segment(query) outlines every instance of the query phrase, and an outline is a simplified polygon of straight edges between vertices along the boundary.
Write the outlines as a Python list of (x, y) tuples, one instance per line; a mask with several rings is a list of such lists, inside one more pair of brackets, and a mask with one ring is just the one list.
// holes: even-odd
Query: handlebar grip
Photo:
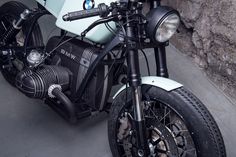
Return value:
[(109, 14), (109, 10), (108, 6), (103, 3), (102, 3), (98, 5), (98, 8), (94, 8), (89, 10), (85, 10), (79, 11), (71, 12), (63, 16), (63, 20), (66, 21), (72, 21), (76, 20), (90, 17), (97, 16), (99, 15), (103, 17), (103, 16), (107, 16)]
[(98, 8), (94, 8), (94, 9), (79, 11), (71, 12), (63, 16), (63, 20), (66, 21), (72, 21), (85, 18), (89, 17), (96, 16), (100, 15), (100, 10)]

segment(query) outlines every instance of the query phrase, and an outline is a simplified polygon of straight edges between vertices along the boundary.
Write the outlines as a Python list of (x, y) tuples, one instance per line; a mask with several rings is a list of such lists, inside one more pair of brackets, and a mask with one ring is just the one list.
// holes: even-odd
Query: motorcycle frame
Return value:
[[(176, 82), (168, 79), (168, 71), (166, 61), (166, 51), (165, 47), (169, 44), (168, 42), (162, 43), (142, 42), (142, 36), (145, 31), (143, 27), (136, 29), (137, 25), (136, 24), (141, 21), (142, 17), (138, 17), (142, 11), (138, 0), (122, 0), (127, 2), (128, 6), (125, 11), (126, 14), (122, 14), (121, 18), (117, 17), (116, 19), (126, 23), (122, 25), (124, 35), (117, 33), (112, 40), (102, 47), (101, 52), (89, 68), (87, 73), (78, 92), (78, 97), (74, 98), (73, 103), (80, 101), (87, 85), (97, 66), (101, 64), (104, 65), (110, 65), (110, 59), (106, 60), (105, 57), (111, 55), (108, 53), (118, 49), (121, 44), (124, 47), (123, 52), (125, 55), (125, 61), (124, 57), (118, 58), (115, 64), (124, 64), (127, 60), (128, 70), (127, 75), (128, 79), (127, 80), (128, 84), (124, 85), (115, 95), (113, 98), (114, 99), (123, 91), (127, 92), (129, 90), (132, 98), (131, 101), (133, 116), (131, 112), (131, 116), (130, 121), (132, 130), (127, 133), (134, 135), (136, 140), (135, 146), (137, 150), (133, 156), (146, 157), (153, 153), (149, 146), (147, 138), (146, 121), (144, 117), (144, 112), (143, 108), (145, 105), (142, 99), (143, 94), (141, 89), (143, 84), (148, 86), (143, 87), (155, 87), (160, 88), (168, 92), (184, 86)], [(0, 55), (4, 55), (11, 61), (11, 56), (18, 55), (22, 57), (20, 58), (24, 61), (28, 51), (29, 50), (37, 48), (43, 48), (43, 46), (33, 47), (28, 47), (28, 42), (35, 25), (36, 25), (39, 18), (47, 14), (50, 14), (46, 9), (32, 10), (25, 9), (17, 22), (13, 22), (3, 36), (4, 40), (0, 39), (0, 50), (4, 51)], [(198, 108), (194, 110), (190, 109), (194, 113), (198, 120), (203, 117), (208, 117), (205, 121), (205, 123), (201, 122), (203, 126), (207, 121), (211, 121), (211, 124), (214, 129), (214, 134), (209, 128), (205, 129), (208, 135), (202, 134), (199, 136), (192, 136), (192, 141), (190, 141), (195, 149), (194, 154), (212, 154), (212, 152), (218, 155), (226, 155), (222, 136), (218, 127), (213, 118), (201, 102), (194, 97), (191, 93), (181, 88), (178, 92), (181, 96), (176, 101), (169, 99), (170, 104), (177, 101), (177, 105), (182, 105), (179, 103), (184, 102), (183, 107), (190, 105), (199, 104), (202, 112), (201, 117), (199, 117)], [(161, 77), (141, 77), (140, 71), (139, 56), (138, 49), (153, 48), (156, 62), (156, 75)], [(32, 20), (25, 41), (24, 46), (4, 46), (9, 41), (6, 39), (12, 39), (21, 30), (23, 21)], [(198, 138), (204, 142), (206, 137), (211, 140), (210, 143), (215, 144), (216, 140), (221, 145), (214, 145), (214, 150), (210, 151), (207, 149), (201, 147), (201, 142), (195, 138)], [(73, 108), (73, 105), (68, 98), (69, 103), (65, 102), (65, 104), (70, 104), (68, 108), (70, 116), (67, 120), (73, 123), (79, 118), (75, 116), (77, 110)], [(169, 106), (168, 101), (164, 104), (173, 109), (179, 117), (181, 122), (185, 123), (186, 115), (186, 111), (181, 112), (181, 108), (176, 108)], [(160, 5), (160, 0), (150, 0), (150, 10)], [(68, 115), (63, 115), (64, 113), (60, 111), (60, 109), (55, 106), (50, 106), (64, 118)], [(189, 135), (192, 131), (199, 131), (192, 125), (188, 126), (188, 123), (182, 127), (189, 127)], [(61, 30), (61, 37), (64, 37), (66, 34), (64, 30)], [(33, 13), (30, 19), (27, 18), (29, 14), (27, 13), (32, 11)], [(178, 143), (173, 142), (176, 144), (176, 149), (177, 153), (173, 153), (178, 155)], [(215, 139), (211, 139), (212, 134), (220, 138)], [(109, 21), (98, 20), (97, 24)], [(127, 104), (121, 104), (117, 107), (126, 107)], [(63, 93), (57, 86), (57, 92), (63, 94)], [(88, 117), (91, 112), (87, 113), (82, 114)], [(167, 133), (166, 137), (172, 135), (172, 133)], [(63, 100), (56, 96), (57, 100)], [(189, 101), (184, 103), (187, 97)], [(120, 117), (114, 120), (118, 122)], [(176, 95), (167, 94), (171, 97)], [(104, 107), (98, 110), (103, 111)], [(174, 142), (176, 137), (172, 137)], [(177, 114), (180, 110), (181, 115)], [(108, 125), (112, 126), (112, 130), (115, 125)], [(82, 39), (83, 40), (84, 35), (81, 35)], [(195, 142), (198, 146), (195, 148)], [(127, 103), (126, 99), (123, 103)], [(172, 152), (171, 148), (168, 152)], [(121, 11), (124, 8), (120, 7)], [(155, 97), (159, 99), (158, 95)], [(164, 102), (167, 99), (163, 99)], [(115, 154), (114, 150), (112, 154)], [(88, 18), (91, 14), (87, 16)], [(144, 22), (140, 24), (146, 23)], [(162, 95), (164, 95), (161, 91)]]
[[(138, 152), (139, 156), (146, 156), (149, 152), (147, 141), (145, 136), (145, 118), (144, 120), (142, 105), (143, 107), (141, 88), (142, 83), (141, 78), (139, 62), (139, 56), (138, 49), (150, 48), (154, 48), (156, 63), (156, 75), (163, 77), (168, 77), (168, 73), (166, 61), (166, 53), (165, 48), (168, 44), (168, 42), (164, 43), (154, 44), (154, 43), (139, 45), (134, 39), (138, 38), (138, 33), (135, 28), (136, 24), (135, 26), (129, 16), (134, 12), (130, 11), (127, 11), (126, 16), (126, 24), (125, 28), (126, 34), (128, 38), (125, 42), (125, 47), (127, 51), (126, 61), (130, 71), (128, 73), (128, 82), (131, 89), (133, 101), (132, 101), (134, 108), (134, 126), (137, 131), (137, 142)], [(78, 102), (81, 100), (83, 94), (86, 87), (98, 64), (101, 64), (104, 59), (110, 52), (118, 47), (123, 43), (125, 39), (121, 37), (117, 34), (110, 42), (105, 45), (102, 51), (98, 56), (91, 66), (90, 66), (81, 86), (76, 94), (78, 97), (71, 100), (73, 103)], [(39, 11), (35, 13), (31, 20), (33, 20), (31, 28), (27, 36), (29, 36), (39, 18), (45, 15), (50, 14), (44, 9), (43, 11), (39, 4)], [(151, 0), (151, 9), (156, 7), (160, 5), (160, 0)], [(130, 1), (130, 9), (137, 2), (137, 0)], [(61, 30), (61, 35), (63, 35), (65, 31)], [(23, 49), (26, 50), (27, 47), (27, 43)], [(28, 43), (28, 41), (25, 42)]]
[[(154, 49), (156, 68), (156, 76), (164, 77), (168, 78), (168, 72), (166, 60), (166, 48), (164, 47), (168, 46), (169, 42), (167, 41), (168, 42), (156, 44), (152, 43), (147, 44), (137, 45), (136, 49), (137, 49), (153, 48)], [(71, 101), (75, 102), (80, 100), (88, 82), (98, 64), (101, 64), (102, 61), (105, 56), (108, 55), (111, 50), (117, 49), (122, 42), (123, 42), (117, 34), (110, 42), (105, 45), (103, 50), (99, 56), (94, 62), (88, 71), (89, 71), (85, 77), (81, 86), (78, 93), (77, 92), (78, 97)], [(47, 10), (38, 3), (38, 9), (39, 9), (30, 20), (32, 20), (32, 24), (30, 28), (27, 36), (31, 36), (30, 35), (39, 18), (43, 16), (51, 14), (47, 11)], [(156, 7), (160, 5), (160, 0), (151, 0), (150, 3), (151, 9)], [(14, 49), (18, 51), (22, 51), (22, 47), (15, 47)], [(61, 30), (61, 36), (63, 36), (65, 32), (64, 30)], [(24, 52), (28, 48), (26, 44), (24, 46)], [(26, 43), (29, 41), (26, 38)], [(2, 48), (6, 50), (6, 47)]]

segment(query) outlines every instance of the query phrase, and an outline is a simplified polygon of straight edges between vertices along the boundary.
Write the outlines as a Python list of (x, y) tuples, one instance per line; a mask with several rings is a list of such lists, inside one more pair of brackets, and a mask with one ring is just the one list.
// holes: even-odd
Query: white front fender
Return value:
[[(182, 87), (183, 85), (177, 82), (166, 78), (153, 76), (148, 76), (140, 78), (142, 79), (142, 84), (150, 85), (155, 86), (162, 89), (167, 91), (171, 91), (178, 88)], [(120, 93), (126, 88), (126, 85), (125, 85), (121, 87), (118, 91), (113, 97), (114, 100), (119, 94)]]

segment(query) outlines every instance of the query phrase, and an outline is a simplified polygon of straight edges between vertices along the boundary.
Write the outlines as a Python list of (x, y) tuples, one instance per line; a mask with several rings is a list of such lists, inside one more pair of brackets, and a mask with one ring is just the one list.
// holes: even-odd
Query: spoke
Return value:
[(156, 119), (158, 120), (158, 117), (152, 109), (150, 107), (149, 111), (150, 110), (155, 118)]
[(2, 20), (1, 23), (4, 28), (6, 32), (7, 30), (7, 29), (4, 23), (3, 22)]
[(169, 110), (166, 114), (166, 108), (168, 107), (165, 107), (164, 115), (160, 121), (164, 120), (164, 126), (165, 124), (165, 120), (167, 115), (169, 115), (171, 111)]
[(173, 122), (177, 119), (173, 119), (173, 120), (166, 124), (166, 126), (168, 126), (172, 124), (173, 124)]
[[(165, 117), (167, 117), (166, 111), (167, 113), (166, 109), (167, 111), (167, 107), (165, 105), (164, 116)], [(164, 118), (164, 124), (165, 126), (165, 122), (166, 118)]]
[(184, 150), (182, 148), (178, 148), (179, 156), (180, 157), (184, 154)]

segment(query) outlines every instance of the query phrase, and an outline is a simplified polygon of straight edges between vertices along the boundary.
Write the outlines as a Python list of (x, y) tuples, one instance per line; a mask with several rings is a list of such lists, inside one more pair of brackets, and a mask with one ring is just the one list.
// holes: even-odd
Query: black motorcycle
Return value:
[[(165, 47), (169, 45), (168, 41), (176, 31), (180, 22), (179, 12), (167, 6), (161, 6), (159, 0), (151, 0), (147, 2), (140, 0), (102, 0), (98, 2), (91, 0), (80, 1), (74, 0), (61, 0), (52, 4), (52, 0), (37, 0), (39, 8), (29, 9), (21, 3), (13, 1), (6, 3), (0, 7), (0, 55), (1, 71), (5, 79), (28, 97), (41, 99), (70, 123), (76, 123), (78, 119), (90, 116), (96, 112), (109, 112), (108, 133), (110, 146), (113, 156), (118, 157), (218, 157), (225, 157), (226, 153), (222, 136), (214, 119), (204, 105), (192, 94), (180, 84), (168, 78), (168, 72), (166, 62), (166, 54)], [(51, 37), (44, 45), (38, 20), (41, 16), (53, 14), (58, 19), (56, 24), (61, 30), (61, 35)], [(139, 54), (146, 56), (144, 49), (153, 47), (156, 61), (156, 76), (141, 77), (139, 59)], [(122, 84), (123, 86), (113, 97), (113, 101), (108, 101), (112, 86)], [(149, 75), (150, 75), (149, 65), (146, 58)], [(148, 10), (142, 6), (149, 5)]]

